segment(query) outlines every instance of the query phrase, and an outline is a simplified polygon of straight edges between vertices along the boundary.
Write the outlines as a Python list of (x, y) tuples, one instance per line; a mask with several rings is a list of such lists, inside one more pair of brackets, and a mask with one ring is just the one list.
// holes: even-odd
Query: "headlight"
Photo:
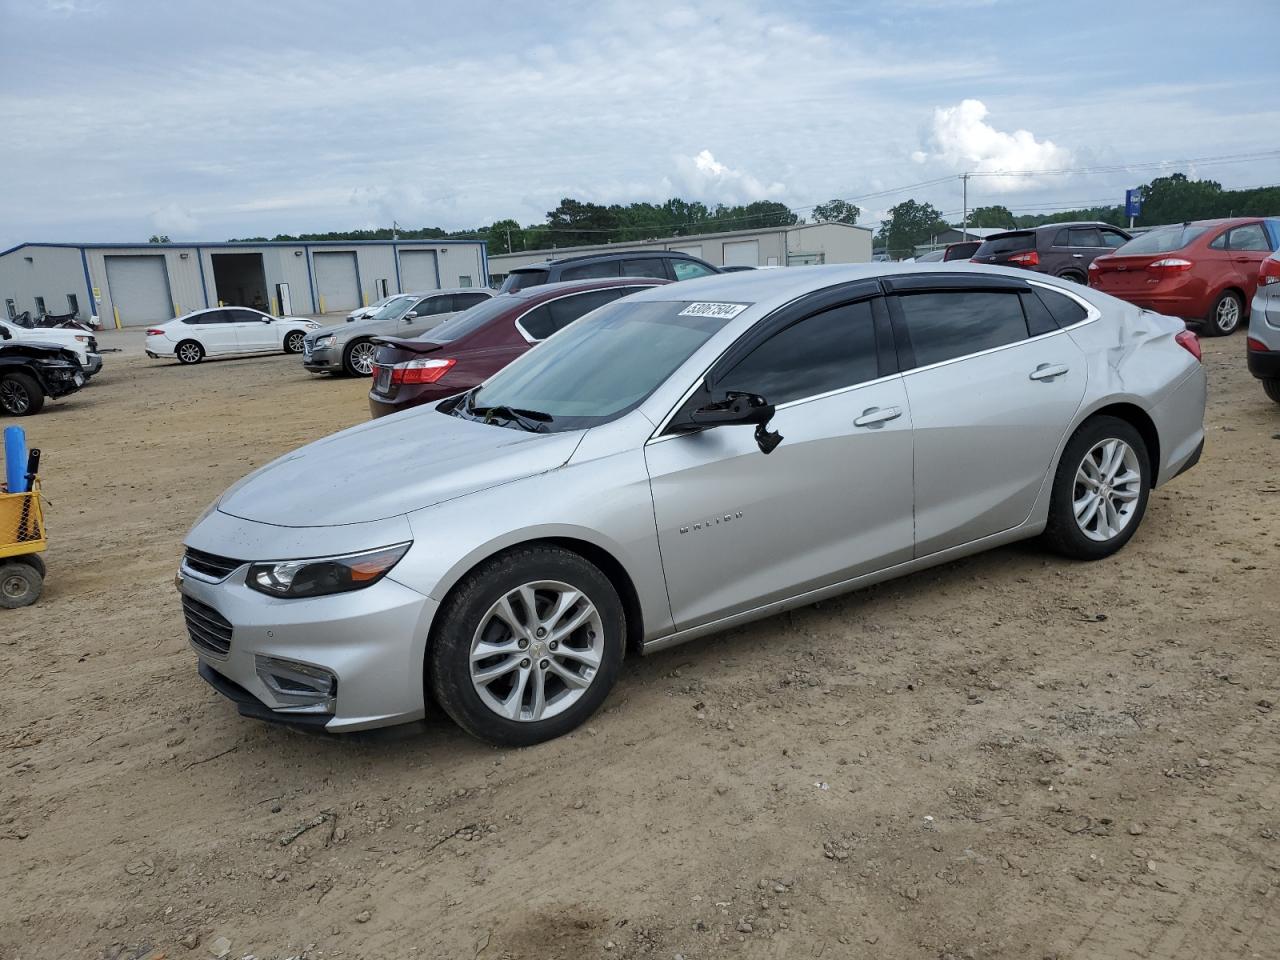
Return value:
[(246, 581), (250, 588), (271, 596), (294, 598), (314, 597), (352, 591), (373, 585), (385, 576), (405, 554), (412, 543), (407, 542), (369, 551), (332, 557), (287, 561), (253, 563), (248, 570)]
[(311, 330), (319, 329), (322, 326), (318, 323), (307, 323), (304, 328)]
[(336, 335), (330, 335), (316, 338), (314, 342), (314, 347), (319, 348), (328, 348), (333, 346), (336, 340)]

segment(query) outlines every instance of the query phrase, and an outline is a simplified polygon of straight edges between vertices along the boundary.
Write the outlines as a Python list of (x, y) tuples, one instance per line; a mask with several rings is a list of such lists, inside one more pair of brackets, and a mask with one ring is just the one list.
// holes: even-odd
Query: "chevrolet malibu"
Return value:
[(497, 744), (526, 745), (565, 734), (586, 720), (608, 696), (627, 653), (645, 653), (1033, 535), (1066, 557), (1093, 561), (1113, 555), (1136, 533), (1152, 490), (1195, 464), (1202, 450), (1205, 385), (1197, 339), (1182, 323), (1068, 282), (1004, 268), (868, 264), (725, 274), (638, 292), (589, 313), (468, 392), (346, 430), (281, 457), (227, 489), (190, 530), (178, 579), (188, 632), (203, 678), (250, 716), (344, 732), (422, 718), (433, 700), (468, 732)]

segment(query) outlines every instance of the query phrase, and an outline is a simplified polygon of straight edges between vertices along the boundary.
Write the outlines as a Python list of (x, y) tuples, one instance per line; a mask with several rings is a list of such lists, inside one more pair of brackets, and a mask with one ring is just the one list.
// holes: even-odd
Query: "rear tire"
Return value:
[(0, 565), (0, 608), (13, 609), (33, 604), (39, 598), (43, 583), (43, 578), (39, 570), (25, 563), (11, 561)]
[(1269, 398), (1276, 403), (1280, 405), (1280, 379), (1268, 379), (1262, 381), (1264, 391)]
[(0, 376), (0, 411), (13, 416), (28, 416), (38, 414), (43, 407), (45, 400), (44, 392), (40, 384), (30, 375), (19, 372), (12, 372)]
[(343, 358), (343, 368), (347, 375), (355, 377), (368, 377), (372, 375), (373, 367), (373, 361), (377, 348), (367, 339), (359, 339), (349, 344), (344, 351)]
[(201, 362), (205, 356), (205, 351), (201, 344), (193, 340), (184, 340), (178, 344), (175, 350), (175, 355), (180, 364), (189, 365)]
[(1226, 336), (1232, 334), (1239, 328), (1243, 315), (1243, 300), (1236, 292), (1228, 290), (1223, 292), (1217, 299), (1205, 319), (1204, 324), (1205, 334), (1209, 336)]
[(1075, 283), (1083, 285), (1086, 283), (1086, 278), (1083, 274), (1073, 271), (1067, 271), (1060, 275), (1062, 279)]
[(1089, 419), (1079, 427), (1066, 446), (1056, 471), (1044, 541), (1050, 548), (1067, 557), (1082, 560), (1098, 560), (1114, 554), (1131, 539), (1143, 519), (1151, 485), (1151, 467), (1148, 451), (1141, 435), (1130, 423), (1115, 417), (1100, 415)]
[[(600, 707), (614, 684), (622, 662), (626, 635), (625, 614), (616, 590), (600, 569), (576, 553), (547, 544), (516, 548), (492, 558), (466, 577), (451, 593), (440, 612), (439, 625), (427, 656), (430, 688), (437, 702), (459, 726), (477, 738), (499, 745), (526, 746), (559, 737), (578, 727)], [(523, 597), (532, 598), (532, 612)]]

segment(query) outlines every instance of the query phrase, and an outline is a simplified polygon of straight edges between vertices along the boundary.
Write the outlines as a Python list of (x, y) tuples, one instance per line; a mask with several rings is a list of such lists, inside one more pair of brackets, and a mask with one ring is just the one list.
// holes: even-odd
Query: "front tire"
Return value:
[(302, 331), (291, 331), (285, 338), (284, 343), (284, 349), (286, 353), (293, 354), (300, 354), (303, 350), (305, 335)]
[(39, 383), (30, 375), (19, 372), (13, 372), (0, 376), (0, 411), (13, 416), (27, 416), (39, 413), (45, 402), (44, 392)]
[(614, 684), (623, 658), (626, 632), (625, 614), (616, 590), (599, 568), (574, 552), (548, 545), (515, 548), (486, 562), (457, 586), (440, 611), (440, 620), (428, 656), (429, 683), (438, 703), (464, 730), (485, 741), (505, 746), (525, 746), (556, 738), (578, 727), (599, 708)]
[(1144, 515), (1151, 486), (1151, 467), (1146, 445), (1138, 431), (1130, 424), (1118, 418), (1103, 415), (1094, 417), (1080, 426), (1065, 448), (1056, 473), (1044, 539), (1053, 550), (1073, 559), (1096, 560), (1112, 555), (1124, 546), (1135, 533)]
[(1240, 325), (1243, 315), (1243, 300), (1235, 291), (1224, 291), (1216, 300), (1205, 321), (1205, 333), (1210, 336), (1226, 336), (1232, 334)]
[(0, 608), (13, 609), (34, 604), (40, 595), (43, 583), (42, 572), (35, 567), (22, 562), (12, 561), (0, 565)]
[(201, 362), (205, 356), (205, 351), (201, 344), (193, 340), (186, 340), (179, 343), (175, 349), (175, 355), (180, 364), (191, 365)]
[(351, 342), (346, 348), (343, 355), (343, 369), (349, 376), (358, 377), (367, 377), (372, 375), (374, 360), (377, 349), (375, 345), (365, 338)]
[(1275, 403), (1280, 404), (1280, 379), (1267, 379), (1262, 381), (1264, 391), (1269, 398)]

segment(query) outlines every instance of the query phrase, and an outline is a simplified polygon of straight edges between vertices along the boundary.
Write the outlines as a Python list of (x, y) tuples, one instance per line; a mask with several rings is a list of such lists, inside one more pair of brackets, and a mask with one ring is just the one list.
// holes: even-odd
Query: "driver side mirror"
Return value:
[(261, 322), (268, 324), (274, 322), (274, 318), (270, 317), (263, 317)]
[(0, 340), (7, 340), (12, 339), (12, 335), (6, 327), (0, 325)]
[(404, 318), (405, 322), (408, 322), (418, 317), (420, 315), (416, 312), (411, 312), (407, 313)]
[(730, 425), (755, 424), (755, 439), (762, 453), (770, 454), (784, 438), (775, 431), (768, 431), (767, 426), (775, 413), (775, 407), (763, 397), (756, 394), (737, 392), (729, 392), (723, 401), (706, 404), (678, 415), (670, 424), (677, 429), (698, 430)]

